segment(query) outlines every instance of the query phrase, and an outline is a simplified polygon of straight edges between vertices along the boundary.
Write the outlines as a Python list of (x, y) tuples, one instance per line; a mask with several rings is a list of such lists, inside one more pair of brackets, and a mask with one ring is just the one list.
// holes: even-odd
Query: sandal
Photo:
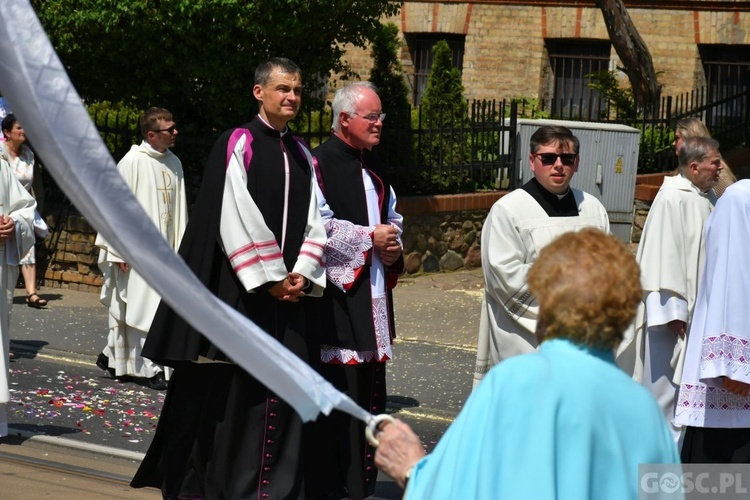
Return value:
[[(37, 293), (32, 293), (25, 298), (26, 302), (29, 307), (35, 308), (39, 309), (47, 305), (47, 301), (39, 296)], [(32, 298), (36, 297), (36, 299)]]

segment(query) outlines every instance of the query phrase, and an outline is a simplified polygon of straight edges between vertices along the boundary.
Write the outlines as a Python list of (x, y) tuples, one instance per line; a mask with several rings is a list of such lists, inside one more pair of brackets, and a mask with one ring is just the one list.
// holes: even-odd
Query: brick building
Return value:
[[(537, 99), (585, 102), (595, 91), (588, 88), (586, 75), (596, 71), (614, 69), (622, 65), (610, 42), (601, 12), (591, 0), (488, 0), (466, 1), (444, 0), (440, 2), (413, 0), (404, 2), (399, 15), (385, 20), (400, 27), (402, 42), (402, 61), (415, 104), (419, 102), (432, 62), (430, 49), (437, 40), (446, 39), (452, 48), (454, 65), (461, 70), (466, 98), (471, 99), (498, 99), (522, 97)], [(677, 95), (704, 87), (715, 92), (734, 92), (747, 89), (750, 79), (750, 1), (743, 0), (624, 0), (631, 18), (649, 49), (665, 95)], [(349, 48), (346, 58), (363, 79), (367, 79), (372, 63), (367, 50)]]

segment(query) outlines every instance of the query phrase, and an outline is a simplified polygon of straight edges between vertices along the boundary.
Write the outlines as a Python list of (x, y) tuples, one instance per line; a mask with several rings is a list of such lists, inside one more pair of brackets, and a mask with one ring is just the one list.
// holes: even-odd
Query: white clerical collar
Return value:
[(168, 148), (163, 152), (158, 151), (145, 140), (143, 140), (142, 143), (142, 147), (143, 147), (150, 153), (156, 155), (163, 155), (167, 153), (168, 149)]
[(706, 196), (711, 190), (711, 188), (705, 191), (701, 191), (699, 187), (694, 184), (688, 177), (684, 175), (684, 173), (680, 170), (679, 174), (678, 174), (681, 178), (685, 179), (696, 192), (702, 195)]
[(570, 191), (570, 188), (567, 189), (565, 193), (561, 194), (557, 194), (554, 196), (557, 196), (558, 200), (562, 200)]
[[(260, 113), (258, 113), (258, 117), (262, 123), (263, 123), (270, 128), (277, 130), (269, 124), (263, 117)], [(289, 131), (288, 125), (287, 127), (286, 125), (284, 131), (279, 132), (282, 137)]]

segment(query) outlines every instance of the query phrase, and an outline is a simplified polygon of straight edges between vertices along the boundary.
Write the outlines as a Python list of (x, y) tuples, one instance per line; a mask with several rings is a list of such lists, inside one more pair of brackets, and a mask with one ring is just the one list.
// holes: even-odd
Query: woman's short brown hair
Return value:
[(540, 307), (538, 327), (544, 338), (565, 338), (577, 343), (597, 348), (614, 349), (621, 341), (623, 332), (634, 318), (637, 306), (642, 296), (639, 267), (632, 253), (614, 237), (591, 227), (578, 232), (565, 233), (543, 248), (528, 275), (529, 288), (537, 298)]

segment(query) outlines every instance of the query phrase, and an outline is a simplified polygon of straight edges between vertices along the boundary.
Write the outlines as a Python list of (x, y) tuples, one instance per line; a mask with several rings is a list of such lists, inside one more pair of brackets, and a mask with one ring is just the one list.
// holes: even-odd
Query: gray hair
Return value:
[(699, 163), (705, 160), (712, 152), (720, 150), (718, 141), (709, 137), (690, 137), (684, 139), (679, 150), (679, 165), (680, 169), (685, 170), (693, 163)]
[(361, 81), (352, 83), (336, 91), (332, 105), (332, 112), (333, 118), (332, 129), (337, 133), (340, 129), (340, 124), (339, 117), (342, 112), (350, 116), (354, 115), (356, 111), (356, 105), (362, 93), (362, 89), (368, 89), (376, 93), (379, 91), (370, 81)]

